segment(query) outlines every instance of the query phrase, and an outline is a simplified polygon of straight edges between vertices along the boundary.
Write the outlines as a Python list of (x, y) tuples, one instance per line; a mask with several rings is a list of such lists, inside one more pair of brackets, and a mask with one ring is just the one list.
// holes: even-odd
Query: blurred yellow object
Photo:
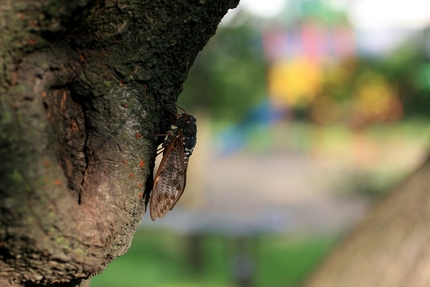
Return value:
[(298, 57), (293, 59), (277, 62), (270, 69), (268, 75), (268, 81), (269, 91), (275, 105), (304, 108), (308, 106), (312, 101), (320, 90), (322, 82), (322, 77), (320, 69), (317, 63), (302, 57)]

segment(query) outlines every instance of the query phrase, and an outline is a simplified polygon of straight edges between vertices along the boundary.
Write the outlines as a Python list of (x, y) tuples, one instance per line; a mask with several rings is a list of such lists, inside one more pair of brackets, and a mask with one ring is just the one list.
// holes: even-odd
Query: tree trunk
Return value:
[(324, 263), (311, 278), (305, 287), (331, 287), (336, 286), (365, 287), (427, 287), (430, 283), (430, 157), (426, 162), (399, 188), (388, 195), (379, 202), (345, 241)]
[(0, 2), (0, 161), (0, 285), (5, 286), (36, 286), (40, 284), (54, 284), (48, 286), (87, 286), (85, 278), (101, 272), (111, 261), (128, 250), (135, 230), (142, 218), (152, 185), (152, 173), (157, 142), (156, 134), (163, 133), (167, 127), (166, 110), (176, 110), (174, 105), (188, 71), (198, 53), (214, 33), (219, 22), (228, 9), (237, 5), (238, 0), (166, 1), (139, 1), (113, 0), (98, 1), (10, 0)]

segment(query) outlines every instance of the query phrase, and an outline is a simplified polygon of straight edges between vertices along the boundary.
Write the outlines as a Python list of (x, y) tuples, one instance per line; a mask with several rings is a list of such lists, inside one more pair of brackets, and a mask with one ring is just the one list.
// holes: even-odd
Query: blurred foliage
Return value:
[[(190, 249), (194, 241), (188, 236), (172, 232), (149, 229), (136, 231), (132, 246), (128, 253), (112, 262), (104, 272), (92, 279), (91, 287), (111, 287), (124, 286), (133, 287), (150, 286), (154, 287), (161, 286), (236, 286), (232, 274), (232, 261), (239, 250), (237, 238), (221, 235), (212, 234), (202, 235), (201, 240), (202, 258), (201, 267), (198, 271), (193, 267)], [(314, 237), (270, 235), (248, 238), (247, 244), (252, 248), (251, 253), (256, 261), (256, 267), (253, 286), (297, 286), (331, 248), (339, 236), (335, 235)]]
[(247, 23), (236, 26), (221, 26), (198, 57), (189, 73), (188, 78), (184, 86), (184, 90), (180, 98), (180, 104), (194, 109), (198, 108), (207, 111), (215, 119), (237, 120), (242, 118), (248, 109), (266, 97), (266, 65), (263, 56), (260, 33), (247, 24), (249, 20), (243, 20)]
[(417, 116), (429, 118), (430, 96), (430, 86), (425, 85), (430, 79), (430, 74), (426, 74), (426, 68), (429, 64), (429, 57), (426, 53), (425, 46), (426, 38), (430, 37), (424, 33), (420, 33), (409, 39), (382, 62), (381, 67), (381, 72), (386, 76), (388, 80), (397, 84), (401, 101), (402, 101), (406, 117)]

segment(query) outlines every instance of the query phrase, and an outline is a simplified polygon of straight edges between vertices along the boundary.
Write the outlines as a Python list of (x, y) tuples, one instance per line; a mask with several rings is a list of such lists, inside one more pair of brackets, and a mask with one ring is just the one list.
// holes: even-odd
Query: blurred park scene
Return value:
[[(299, 286), (321, 261), (364, 215), (369, 208), (422, 164), (428, 154), (430, 133), (430, 5), (422, 1), (409, 1), (406, 6), (388, 1), (336, 1), (310, 0), (264, 1), (272, 10), (257, 7), (250, 1), (244, 1), (226, 16), (213, 37), (194, 63), (177, 104), (197, 118), (198, 131), (197, 144), (189, 164), (186, 189), (178, 205), (163, 218), (152, 222), (146, 214), (127, 254), (116, 260), (100, 275), (93, 278), (91, 286)], [(395, 18), (397, 11), (404, 18)]]

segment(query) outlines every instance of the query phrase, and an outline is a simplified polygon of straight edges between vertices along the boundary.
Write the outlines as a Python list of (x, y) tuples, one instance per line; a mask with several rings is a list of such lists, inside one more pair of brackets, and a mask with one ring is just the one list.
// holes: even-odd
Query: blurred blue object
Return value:
[(267, 129), (275, 122), (279, 121), (286, 116), (286, 110), (274, 107), (268, 98), (266, 98), (248, 111), (243, 120), (229, 127), (217, 135), (217, 142), (219, 146), (219, 151), (218, 155), (225, 156), (238, 151), (246, 147), (252, 132), (256, 129)]

